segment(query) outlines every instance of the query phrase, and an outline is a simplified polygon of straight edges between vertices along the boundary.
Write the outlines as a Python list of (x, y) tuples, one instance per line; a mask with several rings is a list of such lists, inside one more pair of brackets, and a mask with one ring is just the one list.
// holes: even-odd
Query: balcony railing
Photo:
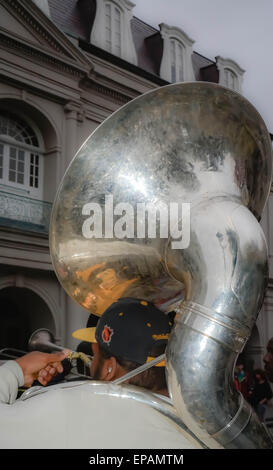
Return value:
[(32, 231), (42, 233), (48, 235), (51, 210), (52, 208), (52, 204), (47, 202), (37, 200), (27, 197), (14, 194), (0, 190), (0, 226), (13, 227), (22, 230)]

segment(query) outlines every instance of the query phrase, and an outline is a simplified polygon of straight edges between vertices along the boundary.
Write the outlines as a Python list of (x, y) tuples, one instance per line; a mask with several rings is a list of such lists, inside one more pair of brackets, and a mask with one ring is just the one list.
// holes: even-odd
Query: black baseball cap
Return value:
[[(159, 344), (167, 345), (173, 323), (166, 313), (162, 312), (151, 303), (145, 300), (129, 298), (122, 298), (115, 302), (109, 307), (105, 311), (99, 319), (96, 327), (80, 329), (73, 332), (73, 337), (83, 341), (91, 342), (97, 342), (104, 350), (117, 357), (140, 364), (143, 364), (150, 361), (155, 358), (151, 354), (155, 346)], [(164, 366), (166, 361), (162, 361), (158, 366)]]

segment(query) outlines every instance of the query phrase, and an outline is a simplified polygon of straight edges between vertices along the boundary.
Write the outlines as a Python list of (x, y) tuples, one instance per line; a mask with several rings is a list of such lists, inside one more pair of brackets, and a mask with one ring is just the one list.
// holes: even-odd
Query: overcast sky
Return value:
[(194, 41), (193, 50), (213, 60), (217, 55), (235, 60), (245, 71), (243, 83), (243, 95), (252, 102), (262, 116), (270, 132), (273, 133), (273, 0), (132, 0), (136, 5), (133, 10), (134, 16), (157, 28), (162, 21), (170, 26), (178, 26)]

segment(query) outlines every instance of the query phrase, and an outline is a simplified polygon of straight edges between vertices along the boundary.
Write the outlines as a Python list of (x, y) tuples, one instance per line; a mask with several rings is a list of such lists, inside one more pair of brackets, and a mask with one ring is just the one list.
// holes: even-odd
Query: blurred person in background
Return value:
[(252, 405), (260, 420), (264, 423), (264, 418), (267, 407), (268, 402), (272, 399), (273, 395), (272, 391), (266, 377), (265, 371), (261, 369), (254, 369), (254, 375), (255, 383), (253, 389), (249, 393), (250, 398), (249, 399), (250, 404)]
[(273, 382), (273, 336), (269, 341), (267, 345), (267, 352), (263, 359), (264, 365), (265, 363), (264, 369), (266, 373), (268, 379), (272, 384)]
[(234, 381), (236, 389), (242, 393), (243, 397), (247, 400), (249, 400), (249, 394), (251, 386), (251, 378), (249, 373), (245, 371), (245, 366), (243, 361), (241, 357), (239, 357), (236, 364), (234, 374)]

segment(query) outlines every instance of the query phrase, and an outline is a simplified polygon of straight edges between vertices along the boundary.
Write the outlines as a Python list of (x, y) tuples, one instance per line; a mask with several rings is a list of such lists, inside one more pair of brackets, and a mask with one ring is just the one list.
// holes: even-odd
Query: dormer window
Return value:
[(97, 6), (95, 19), (90, 38), (91, 43), (98, 47), (107, 51), (112, 54), (132, 63), (137, 64), (137, 58), (131, 30), (132, 9), (135, 5), (128, 0), (97, 0)]
[(225, 86), (234, 90), (236, 90), (238, 89), (237, 80), (238, 82), (237, 76), (233, 71), (227, 68), (224, 71), (224, 76)]
[(105, 3), (105, 40), (106, 50), (107, 50), (117, 56), (121, 56), (121, 26), (122, 22), (121, 19), (122, 13), (118, 7), (110, 3)]
[(216, 64), (219, 71), (219, 84), (238, 92), (241, 92), (242, 88), (242, 84), (244, 71), (236, 62), (230, 59), (224, 59), (218, 55), (216, 58)]
[(171, 43), (171, 80), (174, 84), (174, 82), (179, 82), (184, 81), (184, 48), (181, 42), (174, 38), (171, 38), (170, 45)]
[(163, 53), (160, 70), (160, 76), (164, 79), (170, 82), (193, 81), (195, 80), (192, 62), (192, 46), (194, 42), (181, 30), (175, 27), (171, 27), (165, 24), (160, 24), (160, 33), (163, 40)]

